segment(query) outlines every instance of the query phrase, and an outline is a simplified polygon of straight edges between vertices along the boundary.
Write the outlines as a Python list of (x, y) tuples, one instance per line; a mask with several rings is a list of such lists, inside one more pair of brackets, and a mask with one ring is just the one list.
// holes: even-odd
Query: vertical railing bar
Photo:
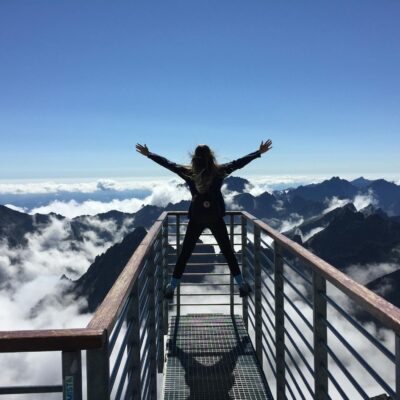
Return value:
[(105, 342), (102, 348), (87, 350), (87, 400), (110, 400), (109, 377), (109, 352), (108, 333), (107, 333)]
[(276, 360), (277, 360), (276, 364), (277, 378), (276, 377), (277, 400), (286, 400), (285, 389), (286, 385), (285, 370), (285, 351), (284, 340), (285, 336), (284, 329), (284, 290), (283, 267), (282, 250), (280, 245), (275, 239), (274, 245), (275, 287), (275, 291), (274, 295), (275, 299), (275, 334)]
[[(234, 314), (234, 282), (232, 274), (230, 274), (230, 315), (233, 316)], [(230, 240), (232, 248), (234, 253), (236, 253), (234, 249), (234, 214), (230, 214)]]
[(68, 399), (81, 400), (82, 398), (82, 372), (81, 351), (62, 351), (62, 371), (63, 393), (63, 400), (70, 400)]
[(255, 333), (256, 349), (256, 353), (260, 363), (262, 366), (262, 309), (261, 282), (261, 271), (260, 248), (261, 248), (260, 241), (260, 228), (257, 224), (254, 228), (254, 274), (255, 282), (254, 280), (255, 296), (254, 302), (255, 304), (255, 321), (256, 329)]
[(395, 364), (395, 369), (396, 389), (396, 400), (400, 400), (400, 335), (395, 334), (395, 355), (396, 359)]
[(156, 343), (155, 320), (155, 295), (154, 278), (155, 268), (154, 259), (153, 255), (156, 250), (153, 246), (150, 250), (150, 263), (148, 271), (149, 289), (148, 295), (149, 299), (149, 315), (147, 323), (148, 323), (148, 332), (150, 344), (149, 354), (150, 360), (150, 373), (151, 375), (150, 380), (151, 390), (150, 399), (155, 400), (157, 396), (157, 364)]
[[(162, 289), (163, 291), (165, 286), (168, 281), (168, 228), (169, 218), (168, 213), (163, 222), (163, 246), (164, 250), (163, 269), (163, 273), (164, 285)], [(168, 312), (169, 314), (168, 300), (163, 298), (163, 333), (165, 336), (168, 332)]]
[[(177, 214), (176, 217), (176, 238), (177, 248), (176, 253), (178, 259), (180, 252), (181, 248), (180, 237), (180, 223), (181, 223), (179, 214)], [(176, 311), (178, 318), (180, 315), (180, 307), (181, 303), (180, 294), (180, 284), (178, 283), (176, 290), (177, 307)]]
[(140, 372), (140, 366), (141, 362), (140, 351), (141, 344), (140, 335), (140, 325), (139, 316), (140, 312), (139, 295), (139, 284), (137, 280), (133, 286), (131, 294), (132, 298), (131, 305), (127, 313), (126, 321), (127, 325), (132, 327), (127, 346), (128, 354), (132, 353), (131, 357), (126, 361), (130, 364), (128, 370), (128, 383), (126, 393), (126, 398), (134, 398), (140, 400), (141, 387)]
[(162, 241), (162, 226), (159, 232), (159, 234), (161, 241), (161, 246), (159, 250), (161, 257), (161, 259), (157, 269), (157, 283), (157, 302), (158, 306), (157, 333), (158, 339), (157, 364), (158, 372), (161, 373), (163, 372), (164, 360), (164, 334), (162, 326), (163, 322), (163, 292), (164, 282), (163, 269), (164, 261), (162, 257), (163, 242)]
[[(242, 256), (242, 275), (245, 280), (246, 280), (247, 276), (247, 258), (246, 254), (247, 236), (247, 222), (246, 218), (243, 214), (241, 217), (241, 234)], [(247, 331), (248, 329), (248, 301), (247, 297), (243, 297), (242, 304), (242, 315), (244, 324), (246, 328)]]
[(327, 344), (327, 327), (324, 322), (327, 317), (327, 302), (323, 295), (326, 294), (326, 279), (313, 270), (313, 310), (314, 356), (314, 380), (315, 384), (314, 393), (317, 400), (323, 399), (328, 392), (328, 375), (326, 371), (328, 368), (328, 355), (324, 344)]

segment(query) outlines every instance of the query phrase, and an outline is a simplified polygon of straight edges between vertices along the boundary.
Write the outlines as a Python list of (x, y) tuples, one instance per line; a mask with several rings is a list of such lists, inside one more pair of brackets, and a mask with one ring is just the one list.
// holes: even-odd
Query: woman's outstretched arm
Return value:
[(238, 159), (237, 159), (225, 164), (221, 164), (227, 176), (233, 172), (238, 169), (242, 168), (256, 158), (261, 157), (261, 154), (266, 152), (272, 148), (272, 142), (271, 140), (267, 140), (264, 144), (263, 141), (262, 141), (258, 150)]
[(138, 143), (136, 145), (136, 150), (140, 153), (146, 156), (162, 166), (179, 175), (179, 176), (185, 180), (187, 179), (186, 175), (187, 171), (186, 167), (183, 166), (170, 161), (164, 157), (149, 151), (148, 146), (147, 148), (146, 144), (143, 146)]

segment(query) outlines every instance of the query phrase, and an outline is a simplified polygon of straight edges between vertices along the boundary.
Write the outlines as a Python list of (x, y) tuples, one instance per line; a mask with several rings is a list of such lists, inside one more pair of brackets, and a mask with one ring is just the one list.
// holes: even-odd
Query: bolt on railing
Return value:
[[(237, 302), (238, 293), (225, 263), (216, 261), (215, 253), (193, 253), (192, 257), (212, 256), (212, 262), (189, 262), (174, 302), (167, 302), (162, 294), (180, 250), (186, 212), (162, 212), (134, 253), (86, 328), (39, 331), (22, 331), (0, 332), (0, 352), (62, 351), (62, 381), (60, 385), (38, 386), (25, 386), (0, 388), (0, 394), (63, 392), (63, 398), (82, 399), (82, 384), (86, 384), (88, 400), (122, 399), (155, 399), (157, 394), (157, 372), (162, 372), (164, 364), (164, 335), (168, 332), (168, 313), (181, 313), (184, 308), (191, 310), (195, 307), (224, 307), (232, 316), (236, 306), (240, 307), (245, 325), (249, 332), (259, 361), (271, 385), (275, 387), (276, 399), (371, 398), (367, 388), (348, 366), (350, 358), (358, 363), (360, 369), (374, 381), (376, 389), (396, 399), (400, 399), (400, 310), (288, 238), (274, 230), (261, 220), (243, 211), (228, 211), (230, 240), (234, 248), (240, 247), (241, 254), (237, 253), (245, 279), (252, 285), (253, 293)], [(344, 297), (369, 313), (391, 332), (394, 339), (392, 349), (388, 348), (347, 309), (347, 304), (334, 299), (330, 292), (333, 287)], [(383, 357), (375, 368), (366, 360), (369, 354), (360, 354), (356, 347), (335, 324), (339, 315), (341, 323), (346, 320), (370, 345), (369, 350), (376, 349)], [(218, 291), (208, 296), (226, 296), (229, 302), (182, 302), (181, 297), (204, 298), (204, 293), (184, 293), (185, 286), (195, 286), (220, 288), (229, 287), (229, 292)], [(230, 277), (229, 282), (187, 283), (192, 278), (205, 277), (204, 272), (191, 272), (191, 268), (207, 266), (225, 266), (225, 272), (212, 272), (206, 275), (215, 279)], [(82, 383), (82, 351), (86, 351), (87, 381)], [(392, 376), (382, 376), (383, 363)], [(176, 245), (176, 252), (169, 253), (170, 245)], [(343, 350), (349, 355), (343, 360)], [(172, 235), (176, 243), (168, 241)], [(240, 241), (235, 241), (235, 236), (240, 236)], [(340, 343), (342, 350), (336, 349)]]

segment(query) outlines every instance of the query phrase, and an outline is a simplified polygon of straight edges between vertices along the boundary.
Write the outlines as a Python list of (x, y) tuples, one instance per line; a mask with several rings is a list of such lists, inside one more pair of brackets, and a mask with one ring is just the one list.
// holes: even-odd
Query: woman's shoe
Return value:
[(248, 295), (252, 290), (249, 284), (245, 281), (239, 286), (239, 293), (240, 297), (244, 297)]
[(170, 283), (168, 284), (167, 284), (164, 290), (164, 298), (169, 299), (169, 300), (173, 299), (174, 291), (174, 289)]

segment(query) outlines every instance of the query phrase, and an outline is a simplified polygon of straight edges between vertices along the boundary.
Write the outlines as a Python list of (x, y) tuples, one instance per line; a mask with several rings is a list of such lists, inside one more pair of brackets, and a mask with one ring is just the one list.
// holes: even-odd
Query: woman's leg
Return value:
[(217, 242), (221, 250), (227, 261), (231, 274), (234, 276), (241, 274), (237, 259), (234, 253), (228, 234), (227, 227), (222, 217), (216, 222), (209, 225), (209, 227)]
[(180, 254), (179, 254), (174, 268), (173, 277), (177, 279), (180, 279), (184, 271), (187, 262), (195, 246), (198, 239), (205, 227), (203, 224), (196, 223), (191, 219), (189, 219), (185, 236), (182, 244), (182, 248)]

